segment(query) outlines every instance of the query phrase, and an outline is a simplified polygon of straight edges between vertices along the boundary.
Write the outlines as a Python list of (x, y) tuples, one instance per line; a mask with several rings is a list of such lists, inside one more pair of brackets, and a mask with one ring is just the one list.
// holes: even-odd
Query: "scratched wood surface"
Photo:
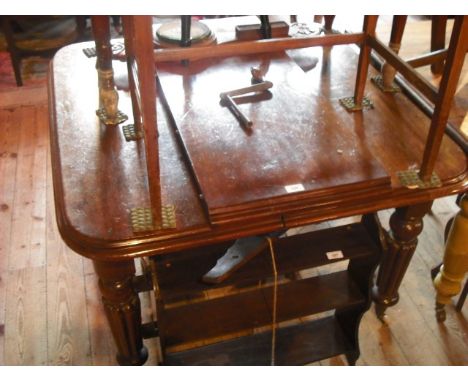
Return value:
[[(167, 73), (162, 69), (159, 76), (164, 94), (187, 151), (196, 178), (202, 192), (212, 221), (226, 213), (245, 210), (245, 214), (257, 208), (286, 206), (292, 199), (312, 199), (322, 193), (340, 194), (337, 185), (346, 191), (357, 189), (367, 189), (378, 184), (390, 186), (390, 178), (368, 147), (363, 148), (360, 143), (359, 128), (352, 129), (353, 118), (328, 100), (352, 94), (352, 89), (347, 88), (342, 77), (348, 77), (348, 72), (337, 70), (343, 62), (338, 59), (329, 61), (336, 64), (324, 69), (334, 73), (331, 89), (340, 84), (341, 95), (327, 90), (327, 86), (305, 74), (295, 62), (284, 53), (271, 55), (257, 55), (215, 60), (208, 65), (206, 61), (195, 62), (186, 70), (171, 65), (171, 73)], [(273, 81), (273, 87), (266, 92), (235, 97), (240, 109), (254, 122), (250, 129), (242, 128), (227, 107), (220, 106), (220, 92), (250, 85), (250, 68), (265, 64), (269, 67), (264, 79)], [(322, 54), (322, 49), (308, 55), (310, 59)], [(299, 190), (291, 191), (288, 186), (301, 186)], [(329, 118), (331, 114), (334, 118), (332, 124)], [(335, 47), (334, 51), (340, 51), (340, 47)], [(316, 83), (323, 86), (315, 88)]]
[[(349, 185), (334, 185), (331, 192), (325, 188), (320, 189), (306, 202), (298, 196), (289, 198), (279, 205), (250, 205), (253, 209), (224, 211), (220, 216), (210, 212), (210, 219), (219, 218), (211, 227), (202, 208), (203, 203), (180, 147), (176, 143), (175, 133), (168, 128), (168, 122), (158, 106), (162, 195), (164, 203), (176, 206), (176, 229), (139, 233), (143, 240), (135, 241), (135, 235), (130, 224), (129, 209), (149, 205), (142, 142), (125, 142), (120, 129), (100, 127), (94, 112), (97, 106), (95, 70), (91, 61), (86, 61), (79, 46), (65, 47), (54, 59), (51, 89), (54, 95), (52, 112), (54, 120), (51, 137), (54, 159), (53, 166), (59, 226), (68, 244), (77, 251), (87, 256), (97, 256), (108, 259), (132, 252), (175, 250), (213, 243), (232, 238), (270, 232), (285, 226), (292, 227), (328, 219), (419, 202), (459, 192), (465, 185), (466, 162), (464, 154), (448, 139), (444, 139), (436, 172), (443, 181), (443, 186), (432, 190), (409, 190), (400, 186), (395, 172), (417, 166), (422, 156), (428, 122), (421, 112), (402, 95), (392, 96), (383, 94), (369, 84), (369, 91), (374, 99), (375, 109), (362, 114), (348, 115), (335, 99), (343, 95), (342, 83), (335, 84), (326, 69), (322, 80), (318, 69), (309, 73), (313, 83), (320, 83), (326, 97), (321, 97), (325, 104), (332, 103), (334, 112), (324, 108), (328, 128), (334, 129), (337, 122), (350, 128), (342, 129), (344, 141), (351, 140), (338, 153), (339, 141), (321, 139), (334, 157), (352, 157), (353, 152), (368, 151), (366, 158), (375, 157), (392, 179), (392, 188), (386, 183), (355, 190)], [(334, 73), (340, 78), (352, 78), (342, 73), (344, 69), (351, 70), (349, 55), (356, 55), (349, 48), (334, 47), (329, 55), (330, 62), (336, 61)], [(318, 184), (324, 179), (342, 178), (340, 168), (329, 166), (330, 174), (319, 173)], [(130, 114), (128, 93), (122, 92), (119, 107)], [(71, 63), (80, 62), (80, 75), (70, 77)], [(211, 139), (214, 152), (224, 145)], [(221, 190), (225, 183), (218, 179), (213, 184)], [(294, 110), (294, 101), (290, 98), (288, 110)], [(369, 166), (362, 166), (362, 172), (366, 173)], [(259, 179), (258, 184), (264, 183), (265, 179)], [(276, 162), (273, 167), (280, 168)]]
[[(74, 253), (62, 241), (56, 226), (51, 177), (47, 126), (48, 114), (44, 89), (40, 92), (26, 88), (11, 97), (3, 93), (0, 97), (0, 365), (115, 365), (115, 348), (103, 312), (95, 275), (90, 261)], [(433, 212), (424, 219), (425, 228), (419, 239), (419, 245), (402, 285), (399, 305), (388, 310), (385, 325), (377, 319), (372, 309), (364, 315), (360, 330), (361, 356), (357, 365), (468, 365), (468, 302), (460, 314), (451, 305), (447, 309), (447, 321), (441, 325), (436, 322), (434, 312), (435, 294), (430, 281), (429, 270), (441, 262), (443, 247), (443, 227), (456, 210), (453, 197), (435, 201)], [(151, 354), (148, 365), (157, 365), (157, 340), (144, 340)], [(329, 365), (346, 365), (344, 357), (336, 357), (316, 364)], [(149, 303), (146, 297), (142, 299), (144, 315), (149, 318)], [(390, 211), (384, 211), (381, 215), (385, 222)]]

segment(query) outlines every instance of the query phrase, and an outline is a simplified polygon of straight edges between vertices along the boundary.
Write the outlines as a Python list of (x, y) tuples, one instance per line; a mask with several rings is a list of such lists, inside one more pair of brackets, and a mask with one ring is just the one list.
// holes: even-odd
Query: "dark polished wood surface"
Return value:
[[(266, 216), (286, 212), (299, 200), (304, 204), (311, 202), (329, 192), (333, 192), (336, 197), (341, 193), (390, 185), (390, 179), (380, 164), (366, 148), (362, 146), (356, 130), (350, 128), (353, 117), (342, 109), (336, 99), (347, 96), (352, 89), (344, 87), (334, 94), (334, 102), (330, 102), (326, 94), (322, 94), (320, 82), (307, 76), (292, 59), (283, 53), (279, 54), (249, 56), (213, 61), (203, 61), (179, 68), (172, 65), (168, 68), (172, 73), (164, 73), (164, 67), (159, 72), (163, 91), (182, 139), (211, 220), (215, 224), (222, 224), (229, 220), (239, 220), (256, 212)], [(254, 123), (251, 128), (244, 129), (226, 106), (221, 105), (219, 93), (250, 85), (250, 68), (267, 64), (268, 69), (264, 79), (271, 79), (273, 87), (266, 92), (235, 97), (239, 107)], [(293, 192), (286, 187), (299, 184), (304, 189)], [(334, 114), (338, 117), (331, 123), (329, 116)], [(340, 76), (336, 81), (340, 82), (345, 79)], [(317, 55), (321, 52), (317, 50), (311, 54)]]
[[(158, 120), (161, 173), (162, 203), (176, 205), (177, 229), (139, 234), (134, 234), (130, 223), (129, 212), (131, 208), (149, 205), (149, 199), (146, 181), (145, 156), (142, 142), (126, 142), (120, 128), (101, 126), (94, 112), (98, 101), (95, 61), (85, 57), (81, 50), (87, 44), (77, 44), (62, 49), (55, 58), (51, 70), (52, 155), (58, 220), (60, 230), (69, 245), (83, 255), (100, 259), (108, 259), (139, 256), (149, 253), (162, 253), (295, 226), (388, 208), (429, 201), (442, 196), (462, 192), (468, 185), (465, 154), (448, 137), (444, 137), (435, 170), (443, 182), (442, 187), (423, 190), (411, 190), (400, 186), (395, 172), (420, 165), (430, 122), (403, 94), (384, 95), (368, 82), (365, 93), (374, 101), (374, 109), (349, 115), (338, 103), (340, 97), (352, 95), (355, 75), (357, 56), (351, 47), (317, 48), (303, 49), (301, 54), (319, 58), (317, 66), (306, 74), (298, 72), (303, 79), (300, 90), (317, 95), (309, 101), (315, 108), (315, 118), (307, 122), (317, 128), (322, 151), (341, 157), (337, 150), (342, 150), (344, 157), (352, 156), (355, 149), (379, 164), (391, 178), (391, 188), (386, 183), (359, 193), (354, 190), (327, 191), (304, 203), (301, 199), (290, 203), (286, 214), (280, 209), (264, 218), (258, 212), (250, 216), (246, 214), (240, 227), (226, 222), (221, 226), (210, 226), (199, 197), (197, 188), (172, 131), (165, 111), (158, 101)], [(131, 104), (128, 92), (120, 90), (119, 108), (131, 116)], [(125, 63), (115, 63), (116, 83), (125, 87)], [(336, 167), (329, 170), (323, 177), (332, 178), (341, 176), (344, 168)], [(285, 112), (298, 110), (294, 97), (286, 98)], [(185, 69), (196, 71), (204, 62), (197, 62)], [(293, 75), (282, 80), (298, 84)], [(342, 134), (326, 134), (325, 130), (337, 130)], [(270, 79), (275, 83), (275, 76), (282, 76), (272, 71)], [(364, 175), (369, 167), (363, 166), (361, 170)]]

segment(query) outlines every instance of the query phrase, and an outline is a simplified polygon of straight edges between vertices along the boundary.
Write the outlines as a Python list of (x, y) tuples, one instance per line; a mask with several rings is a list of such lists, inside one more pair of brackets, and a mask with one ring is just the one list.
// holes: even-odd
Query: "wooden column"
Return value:
[[(401, 45), (401, 43), (407, 19), (406, 15), (393, 16), (392, 28), (390, 38), (389, 47), (398, 55)], [(386, 62), (384, 62), (381, 70), (382, 74), (384, 91), (386, 89), (392, 89), (394, 78), (396, 74), (396, 70), (393, 66)]]
[[(355, 87), (354, 98), (354, 102), (356, 106), (361, 106), (362, 104), (367, 76), (370, 60), (371, 48), (366, 39), (362, 44), (360, 52), (357, 73)], [(365, 16), (364, 21), (363, 30), (366, 36), (370, 36), (374, 37), (378, 19), (378, 16)]]
[(102, 294), (102, 299), (105, 311), (118, 351), (117, 356), (117, 360), (120, 365), (141, 365), (145, 363), (148, 357), (147, 349), (143, 345), (141, 329), (141, 310), (139, 298), (133, 287), (132, 281), (135, 274), (134, 260), (129, 260), (116, 262), (94, 261), (94, 267), (99, 279), (99, 287)]
[(436, 299), (436, 314), (438, 321), (444, 321), (446, 316), (444, 306), (450, 302), (452, 297), (456, 296), (460, 292), (465, 273), (468, 272), (468, 194), (465, 194), (461, 200), (460, 205), (461, 209), (453, 221), (446, 243), (443, 264), (439, 272), (435, 278), (434, 283), (437, 292)]
[(398, 290), (418, 242), (417, 237), (422, 232), (423, 226), (423, 217), (430, 209), (432, 202), (407, 207), (397, 208), (390, 218), (390, 226), (391, 230), (387, 234), (387, 249), (380, 265), (376, 284), (372, 290), (372, 295), (373, 299), (376, 304), (376, 312), (379, 318), (382, 318), (387, 307), (395, 305), (399, 300)]

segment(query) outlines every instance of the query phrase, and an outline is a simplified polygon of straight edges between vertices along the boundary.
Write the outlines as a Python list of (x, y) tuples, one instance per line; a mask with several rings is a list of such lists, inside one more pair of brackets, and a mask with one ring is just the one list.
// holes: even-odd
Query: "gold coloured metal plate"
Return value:
[(176, 228), (176, 221), (175, 206), (173, 205), (165, 205), (163, 206), (162, 207), (162, 228), (165, 229), (172, 228)]
[(96, 114), (100, 120), (100, 121), (106, 125), (117, 125), (121, 123), (126, 121), (129, 117), (124, 113), (120, 111), (117, 111), (117, 115), (114, 117), (108, 117), (106, 112), (104, 108), (99, 108), (101, 109), (96, 110)]
[(122, 126), (123, 133), (126, 141), (135, 141), (140, 139), (144, 137), (141, 131), (137, 130), (134, 124), (130, 124)]
[(346, 98), (339, 99), (340, 104), (345, 107), (347, 111), (352, 112), (361, 110), (365, 109), (369, 109), (373, 108), (373, 104), (371, 100), (367, 97), (363, 97), (363, 100), (361, 105), (357, 105), (355, 102), (354, 97), (344, 97)]
[(424, 189), (440, 187), (443, 185), (440, 179), (434, 172), (431, 177), (428, 181), (424, 181), (420, 178), (417, 170), (408, 170), (406, 171), (401, 171), (397, 172), (398, 178), (402, 186), (411, 189)]
[(132, 226), (134, 232), (138, 232), (153, 231), (154, 229), (153, 221), (152, 212), (150, 208), (139, 207), (131, 210), (130, 215), (131, 222)]
[(166, 205), (162, 207), (161, 215), (162, 219), (161, 226), (155, 226), (153, 219), (151, 208), (142, 207), (134, 208), (130, 211), (130, 216), (132, 227), (134, 232), (140, 232), (153, 231), (161, 229), (171, 229), (176, 228), (176, 222), (175, 205)]
[(380, 74), (376, 76), (371, 78), (372, 83), (374, 83), (381, 91), (390, 93), (394, 93), (401, 92), (401, 88), (395, 84), (394, 83), (389, 87), (385, 87), (384, 85), (383, 78)]

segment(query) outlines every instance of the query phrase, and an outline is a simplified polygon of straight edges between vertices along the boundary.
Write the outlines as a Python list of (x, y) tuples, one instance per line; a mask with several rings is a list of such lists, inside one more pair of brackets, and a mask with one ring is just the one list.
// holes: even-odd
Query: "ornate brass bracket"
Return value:
[(389, 93), (394, 93), (401, 92), (401, 88), (395, 84), (394, 83), (389, 87), (385, 87), (382, 75), (378, 75), (371, 78), (372, 83), (378, 87), (381, 91)]
[(134, 124), (127, 124), (129, 125), (122, 126), (123, 133), (126, 141), (135, 141), (143, 138), (143, 132), (136, 128)]
[(371, 100), (367, 97), (363, 97), (362, 104), (358, 106), (355, 102), (354, 97), (346, 97), (344, 98), (339, 99), (340, 104), (348, 111), (350, 112), (359, 111), (365, 109), (371, 109), (373, 108), (373, 104)]
[(106, 125), (116, 125), (125, 121), (128, 119), (127, 115), (118, 110), (118, 102), (119, 98), (118, 93), (115, 88), (113, 70), (111, 69), (104, 70), (98, 69), (99, 101), (99, 108), (96, 113), (102, 123)]
[(428, 181), (423, 181), (419, 176), (418, 172), (415, 170), (409, 170), (405, 171), (400, 171), (396, 173), (401, 185), (407, 188), (412, 189), (424, 189), (440, 187), (442, 186), (442, 182), (436, 173), (433, 173), (431, 177)]
[(176, 222), (175, 205), (166, 205), (162, 207), (162, 211), (161, 215), (162, 219), (161, 226), (155, 226), (153, 219), (151, 208), (143, 207), (133, 208), (130, 213), (130, 217), (133, 231), (136, 232), (140, 232), (153, 231), (161, 229), (172, 229), (176, 228)]
[(106, 125), (117, 125), (124, 122), (128, 119), (128, 116), (124, 113), (119, 110), (118, 110), (116, 115), (114, 116), (109, 116), (104, 108), (99, 108), (101, 109), (96, 110), (96, 114), (100, 120), (100, 121)]

